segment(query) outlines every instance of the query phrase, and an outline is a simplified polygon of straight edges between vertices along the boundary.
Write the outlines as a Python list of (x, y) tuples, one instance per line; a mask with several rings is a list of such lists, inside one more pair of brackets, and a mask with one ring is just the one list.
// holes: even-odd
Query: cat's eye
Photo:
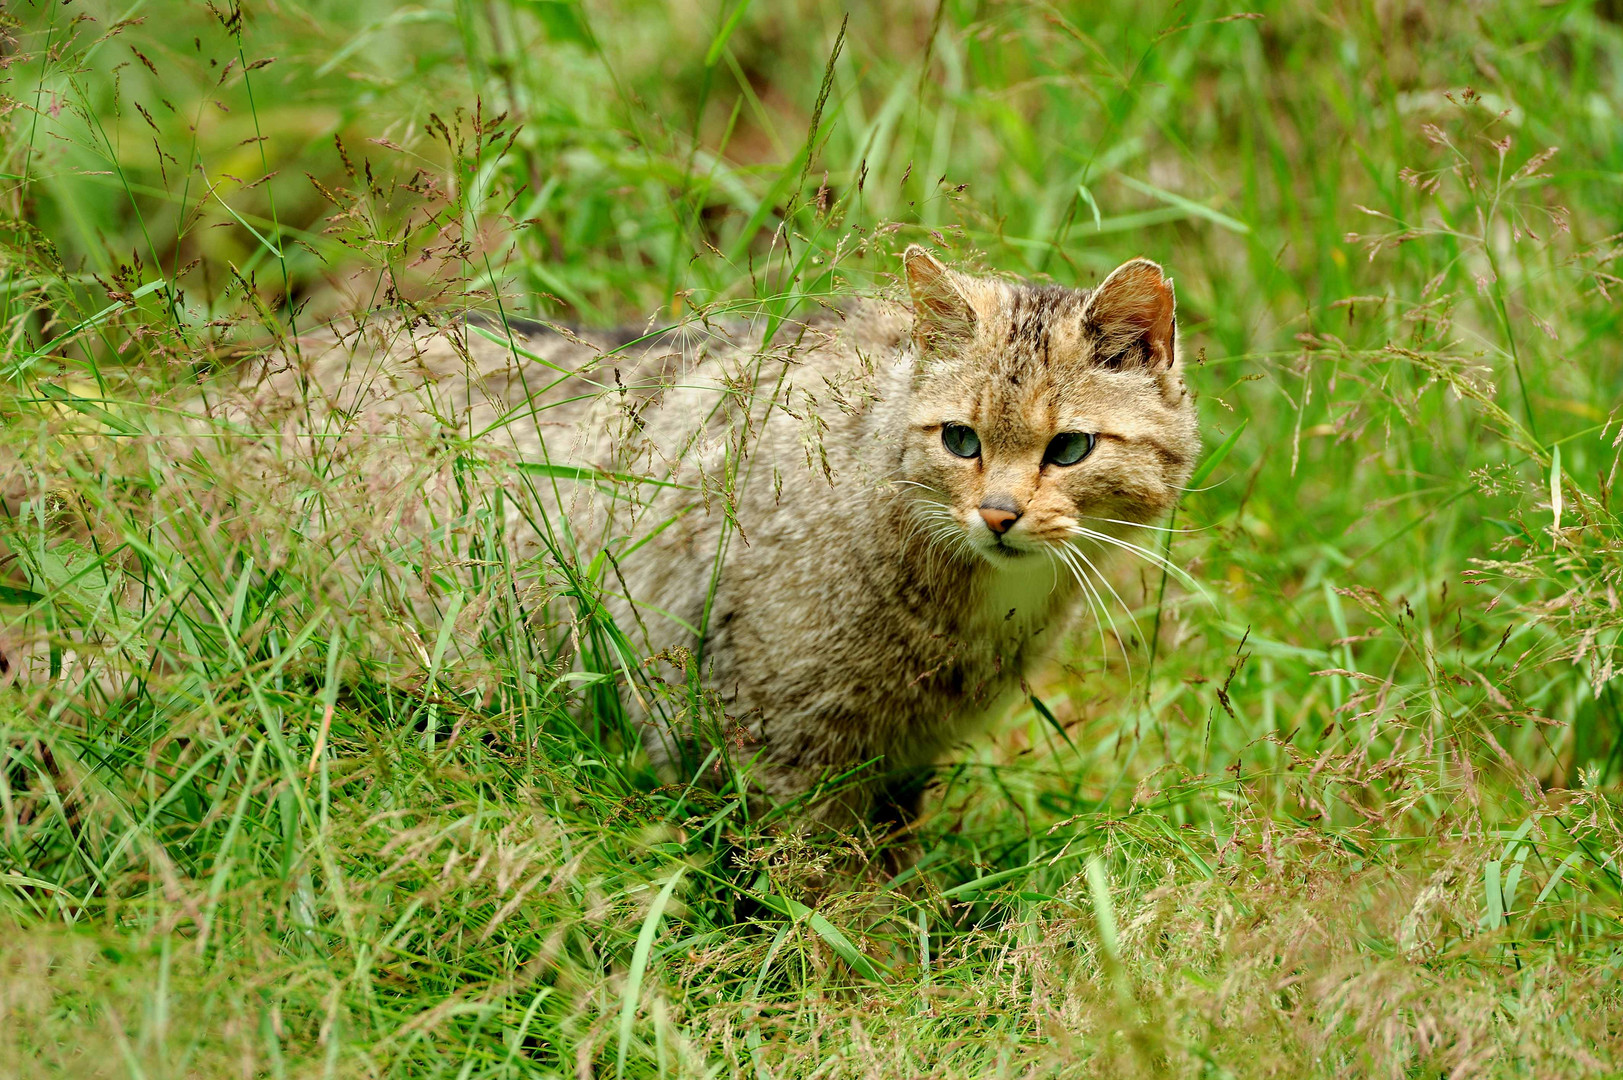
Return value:
[(949, 423), (942, 427), (942, 441), (946, 448), (957, 457), (972, 459), (980, 456), (980, 439), (975, 431), (966, 425)]
[(1089, 433), (1077, 432), (1066, 432), (1058, 435), (1049, 443), (1044, 455), (1044, 463), (1064, 466), (1075, 465), (1089, 455), (1095, 444), (1095, 436)]

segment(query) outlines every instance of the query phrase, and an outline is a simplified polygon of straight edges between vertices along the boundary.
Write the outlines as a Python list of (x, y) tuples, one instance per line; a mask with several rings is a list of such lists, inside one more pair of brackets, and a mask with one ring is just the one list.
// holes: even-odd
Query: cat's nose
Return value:
[(979, 507), (979, 514), (993, 532), (1000, 535), (1005, 533), (1022, 515), (1009, 501), (989, 499)]

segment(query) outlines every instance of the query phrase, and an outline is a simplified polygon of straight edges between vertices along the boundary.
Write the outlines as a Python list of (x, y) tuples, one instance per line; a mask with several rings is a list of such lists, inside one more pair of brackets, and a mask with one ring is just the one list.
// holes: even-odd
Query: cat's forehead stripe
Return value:
[(1043, 372), (1029, 373), (1024, 382), (1016, 383), (1012, 379), (987, 379), (973, 399), (972, 412), (984, 421), (980, 430), (984, 441), (1008, 450), (1022, 450), (1038, 443), (1045, 443), (1058, 420), (1059, 408), (1058, 388)]
[(1030, 375), (1039, 375), (1047, 371), (1053, 363), (1056, 331), (1063, 342), (1073, 336), (1067, 324), (1077, 318), (1087, 294), (1067, 287), (1048, 285), (1012, 284), (1004, 287), (1002, 308), (999, 314), (1006, 324), (1002, 329), (1004, 353), (998, 366), (1000, 375), (1017, 386)]

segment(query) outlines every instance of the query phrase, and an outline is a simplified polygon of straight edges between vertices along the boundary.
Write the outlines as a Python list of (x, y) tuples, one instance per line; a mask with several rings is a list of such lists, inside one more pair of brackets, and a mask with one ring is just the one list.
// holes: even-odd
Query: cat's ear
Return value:
[(1146, 367), (1153, 371), (1170, 371), (1176, 360), (1175, 298), (1172, 281), (1164, 276), (1160, 265), (1143, 258), (1131, 260), (1114, 270), (1089, 296), (1083, 315), (1084, 325), (1094, 340), (1094, 362), (1111, 368)]
[(973, 335), (976, 315), (957, 282), (955, 274), (923, 247), (915, 244), (904, 252), (903, 259), (915, 316), (913, 335), (921, 350), (967, 340)]

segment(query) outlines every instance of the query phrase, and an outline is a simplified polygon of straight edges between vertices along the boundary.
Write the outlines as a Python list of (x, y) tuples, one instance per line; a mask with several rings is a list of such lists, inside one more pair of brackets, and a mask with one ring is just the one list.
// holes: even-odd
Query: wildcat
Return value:
[[(605, 606), (632, 647), (623, 670), (629, 676), (642, 656), (663, 655), (719, 694), (735, 755), (765, 795), (788, 800), (844, 774), (816, 812), (834, 824), (912, 814), (922, 772), (992, 718), (1090, 599), (1100, 603), (1099, 562), (1173, 505), (1199, 451), (1195, 411), (1178, 356), (1173, 286), (1154, 262), (1130, 260), (1090, 292), (956, 272), (916, 245), (903, 255), (910, 304), (878, 299), (779, 328), (717, 327), (635, 340), (493, 322), (464, 333), (412, 329), (385, 342), (361, 332), (306, 341), (297, 359), (264, 378), (235, 409), (254, 418), (277, 417), (295, 442), (319, 425), (321, 453), (343, 465), (375, 520), (414, 525), (425, 536), (453, 517), (439, 445), (446, 430), (462, 431), (489, 457), (552, 463), (529, 511), (519, 490), (507, 501), (504, 525), (521, 561), (587, 564), (606, 549)], [(698, 717), (661, 715), (645, 690), (623, 685), (655, 760), (692, 769)]]
[[(846, 788), (823, 811), (834, 818), (913, 813), (918, 774), (1005, 705), (1035, 660), (1057, 645), (1082, 601), (1083, 579), (1124, 535), (1171, 508), (1199, 450), (1193, 404), (1178, 363), (1172, 284), (1152, 262), (1129, 261), (1090, 293), (958, 274), (917, 246), (903, 256), (912, 307), (866, 306), (799, 358), (782, 411), (767, 418), (753, 454), (771, 463), (782, 487), (755, 479), (737, 496), (737, 525), (749, 543), (729, 543), (704, 626), (709, 679), (747, 729), (758, 783), (781, 798), (865, 762), (876, 762), (875, 780)], [(627, 579), (630, 594), (699, 624), (719, 516), (711, 513), (660, 535)], [(813, 412), (829, 425), (818, 437), (801, 418)]]

